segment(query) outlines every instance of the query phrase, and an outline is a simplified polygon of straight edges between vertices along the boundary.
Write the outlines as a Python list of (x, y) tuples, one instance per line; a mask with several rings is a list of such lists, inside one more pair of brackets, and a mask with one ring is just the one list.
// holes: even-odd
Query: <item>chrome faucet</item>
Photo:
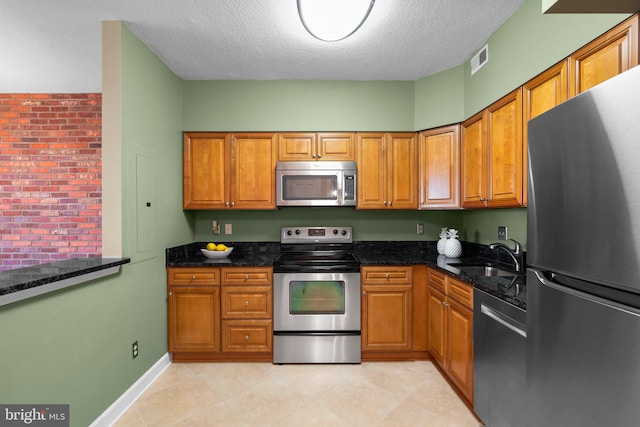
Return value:
[(519, 273), (522, 272), (523, 267), (523, 253), (521, 245), (518, 241), (508, 238), (515, 243), (515, 247), (513, 250), (505, 244), (501, 243), (493, 243), (489, 245), (489, 249), (502, 249), (506, 251), (510, 255), (513, 260), (515, 264), (515, 271)]

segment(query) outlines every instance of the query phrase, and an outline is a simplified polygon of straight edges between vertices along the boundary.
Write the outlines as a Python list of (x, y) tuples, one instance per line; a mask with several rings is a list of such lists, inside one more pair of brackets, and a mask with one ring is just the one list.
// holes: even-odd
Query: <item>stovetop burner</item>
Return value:
[(283, 227), (281, 235), (281, 254), (274, 262), (274, 272), (358, 272), (360, 267), (360, 261), (351, 253), (352, 243), (352, 232), (351, 227)]

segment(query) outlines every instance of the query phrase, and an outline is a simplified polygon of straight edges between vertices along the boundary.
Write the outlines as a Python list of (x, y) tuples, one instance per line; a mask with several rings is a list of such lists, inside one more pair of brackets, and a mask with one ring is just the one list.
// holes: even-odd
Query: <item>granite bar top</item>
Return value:
[(0, 272), (0, 305), (4, 305), (34, 296), (43, 294), (105, 276), (119, 271), (120, 266), (130, 262), (130, 258), (97, 258), (75, 258)]
[[(452, 260), (438, 255), (436, 247), (437, 242), (417, 241), (362, 241), (353, 243), (353, 252), (363, 266), (371, 265), (424, 265), (434, 268), (468, 283), (472, 284), (475, 288), (493, 295), (522, 309), (526, 309), (526, 278), (524, 274), (512, 278), (476, 276), (465, 273), (447, 264), (449, 262), (485, 262), (506, 270), (512, 270), (510, 258), (501, 251), (498, 253), (489, 249), (486, 245), (462, 242), (463, 258)], [(220, 266), (237, 267), (272, 266), (274, 261), (280, 254), (280, 242), (225, 242), (226, 245), (235, 248), (228, 258), (220, 260), (206, 258), (199, 250), (206, 247), (206, 242), (198, 242), (166, 249), (166, 267), (207, 267)]]

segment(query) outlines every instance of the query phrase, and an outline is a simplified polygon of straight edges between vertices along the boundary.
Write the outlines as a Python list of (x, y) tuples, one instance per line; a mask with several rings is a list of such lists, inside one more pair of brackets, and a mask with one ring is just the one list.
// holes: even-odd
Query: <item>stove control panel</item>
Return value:
[(322, 227), (282, 227), (281, 232), (281, 243), (352, 243), (352, 227)]

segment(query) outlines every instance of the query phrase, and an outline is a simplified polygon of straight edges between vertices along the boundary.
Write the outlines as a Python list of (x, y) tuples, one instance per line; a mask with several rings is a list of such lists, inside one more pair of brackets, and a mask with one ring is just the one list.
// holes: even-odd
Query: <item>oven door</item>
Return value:
[(360, 314), (360, 273), (274, 273), (274, 331), (317, 332), (360, 331), (361, 327)]

